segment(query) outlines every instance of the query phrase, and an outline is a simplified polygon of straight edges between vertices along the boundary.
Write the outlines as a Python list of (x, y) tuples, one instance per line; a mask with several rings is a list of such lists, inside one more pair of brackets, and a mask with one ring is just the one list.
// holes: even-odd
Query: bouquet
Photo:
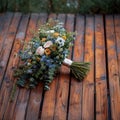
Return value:
[(89, 70), (89, 67), (90, 63), (84, 62), (85, 63), (79, 62), (73, 62), (72, 60), (68, 59), (67, 58), (70, 52), (69, 49), (73, 40), (74, 40), (75, 33), (71, 32), (67, 32), (63, 26), (63, 23), (56, 21), (51, 20), (47, 23), (41, 26), (38, 30), (38, 34), (35, 35), (29, 42), (25, 43), (24, 48), (18, 52), (21, 61), (23, 61), (21, 65), (15, 70), (14, 75), (16, 78), (17, 76), (17, 85), (28, 88), (33, 88), (41, 82), (44, 84), (44, 88), (45, 90), (49, 90), (50, 88), (49, 86), (55, 76), (57, 71), (58, 71), (62, 64), (67, 66), (70, 68), (71, 72), (79, 81), (83, 80)]

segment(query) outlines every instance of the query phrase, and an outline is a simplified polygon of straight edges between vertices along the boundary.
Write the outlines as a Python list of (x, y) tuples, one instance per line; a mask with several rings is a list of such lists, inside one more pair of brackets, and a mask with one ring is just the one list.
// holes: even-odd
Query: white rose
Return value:
[(44, 44), (44, 48), (47, 48), (51, 46), (52, 45), (54, 44), (50, 41), (48, 41)]
[(36, 51), (36, 54), (39, 55), (43, 55), (44, 53), (44, 48), (41, 46), (39, 46)]

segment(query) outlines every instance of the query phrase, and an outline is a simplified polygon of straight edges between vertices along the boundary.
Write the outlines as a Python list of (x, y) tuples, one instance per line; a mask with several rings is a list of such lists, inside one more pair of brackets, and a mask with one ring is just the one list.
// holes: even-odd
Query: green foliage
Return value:
[[(14, 11), (27, 12), (47, 12), (48, 10), (48, 4), (49, 6), (48, 0), (8, 0), (7, 11), (8, 10), (10, 11)], [(4, 2), (7, 1), (7, 0), (5, 0), (5, 1), (4, 0), (2, 1), (4, 1)], [(3, 8), (5, 7), (3, 6), (2, 6)]]
[(49, 2), (48, 1), (50, 0), (29, 0), (29, 11), (32, 12), (45, 12), (49, 11)]
[(6, 9), (7, 5), (7, 0), (0, 0), (0, 11), (4, 11)]
[(2, 0), (0, 0), (0, 10), (1, 12), (3, 7), (2, 4)]
[(12, 11), (16, 11), (17, 7), (16, 6), (16, 0), (8, 0), (7, 10)]
[(19, 10), (23, 12), (29, 12), (29, 0), (16, 0), (16, 4), (17, 10)]
[(29, 12), (29, 0), (8, 0), (7, 10), (12, 11), (18, 11), (25, 12)]
[(47, 24), (41, 25), (41, 26), (37, 33), (29, 42), (25, 43), (23, 50), (20, 50), (19, 52), (19, 56), (22, 62), (22, 64), (16, 69), (14, 73), (14, 77), (17, 77), (17, 85), (23, 87), (30, 88), (34, 88), (37, 84), (41, 82), (44, 84), (44, 88), (45, 90), (49, 90), (49, 85), (52, 81), (54, 77), (56, 72), (61, 65), (63, 61), (67, 56), (69, 52), (68, 53), (70, 45), (70, 44), (74, 39), (73, 35), (75, 34), (73, 33), (67, 32), (63, 26), (63, 24), (58, 22), (58, 21), (49, 20)]
[(104, 13), (102, 14), (107, 13), (119, 13), (120, 11), (120, 5), (119, 7), (120, 3), (120, 0), (81, 0), (80, 3), (80, 7), (81, 5), (80, 10), (79, 12), (82, 13), (91, 13), (89, 14), (93, 13), (91, 14), (96, 13)]
[(120, 13), (120, 0), (0, 0), (0, 11), (6, 11), (4, 10), (13, 11), (30, 12), (49, 12), (62, 13), (81, 13), (85, 14), (87, 13), (91, 14), (98, 13), (106, 14), (111, 13)]
[[(62, 13), (61, 12), (67, 13), (70, 12), (71, 13), (78, 12), (78, 8), (79, 4), (78, 4), (77, 0), (72, 1), (70, 0), (69, 1), (68, 3), (67, 0), (52, 0), (53, 8), (53, 12), (55, 12), (60, 13), (58, 12)], [(58, 5), (58, 3), (59, 3), (59, 4)]]

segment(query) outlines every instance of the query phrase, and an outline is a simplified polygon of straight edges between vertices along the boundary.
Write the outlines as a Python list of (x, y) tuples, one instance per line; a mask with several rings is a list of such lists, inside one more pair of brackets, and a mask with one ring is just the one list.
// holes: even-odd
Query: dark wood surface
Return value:
[[(120, 15), (108, 15), (104, 16), (100, 15), (86, 15), (62, 14), (58, 14), (34, 13), (30, 14), (14, 13), (8, 13), (10, 12), (0, 14), (0, 120), (51, 120), (120, 120)], [(77, 31), (76, 39), (74, 42), (74, 46), (70, 49), (71, 53), (69, 56), (69, 58), (75, 61), (87, 61), (91, 63), (90, 71), (85, 79), (81, 82), (77, 82), (70, 74), (70, 69), (62, 65), (60, 72), (54, 79), (50, 86), (50, 91), (44, 92), (41, 84), (36, 87), (35, 89), (29, 90), (22, 88), (17, 88), (15, 95), (14, 101), (10, 103), (11, 92), (16, 80), (13, 76), (13, 68), (15, 68), (20, 64), (22, 64), (20, 60), (15, 54), (24, 46), (20, 42), (20, 40), (28, 41), (33, 37), (32, 31), (36, 31), (38, 29), (39, 25), (44, 23), (51, 18), (58, 19), (64, 23), (65, 28), (69, 31)]]

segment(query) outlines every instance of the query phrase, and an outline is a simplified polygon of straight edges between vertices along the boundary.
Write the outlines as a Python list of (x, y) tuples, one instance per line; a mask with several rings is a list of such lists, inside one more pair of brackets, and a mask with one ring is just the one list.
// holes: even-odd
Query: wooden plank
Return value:
[(106, 70), (106, 66), (105, 49), (105, 41), (104, 32), (103, 17), (100, 15), (96, 15), (95, 18), (95, 71), (96, 69), (95, 73), (96, 89), (96, 120), (107, 120), (108, 118), (108, 114), (107, 107), (108, 109), (107, 103), (108, 105), (107, 100), (107, 85)]
[[(119, 69), (119, 77), (120, 77), (120, 15), (116, 15), (114, 16), (114, 22), (115, 22), (115, 35), (116, 35), (116, 43), (117, 43), (117, 58), (118, 58), (118, 69)], [(118, 102), (120, 102), (120, 97), (118, 98)], [(120, 88), (118, 92), (119, 92), (118, 94), (120, 95)], [(119, 82), (120, 83), (120, 82)], [(120, 85), (120, 84), (119, 84)], [(120, 113), (119, 113), (120, 114)]]
[(83, 85), (83, 91), (82, 106), (82, 119), (87, 120), (94, 120), (94, 17), (92, 16), (86, 16), (86, 23), (85, 38), (85, 50), (84, 61), (87, 62), (91, 62), (90, 71), (85, 79), (84, 78)]
[[(58, 85), (56, 102), (55, 112), (54, 119), (57, 120), (59, 119), (64, 120), (67, 118), (67, 114), (68, 100), (69, 90), (70, 76), (70, 72), (69, 68), (65, 67), (67, 66), (62, 66), (60, 73), (59, 81)], [(67, 30), (67, 31), (71, 31), (71, 33), (74, 29), (74, 15), (71, 14), (67, 14), (67, 18), (65, 26)], [(69, 58), (71, 58), (70, 55)]]
[[(6, 14), (1, 14), (0, 17), (0, 51), (1, 53), (2, 45), (4, 41), (5, 40), (1, 39), (2, 32), (4, 29), (3, 30), (5, 23), (5, 19), (6, 15), (5, 17)], [(8, 21), (8, 23), (9, 23), (9, 22)]]
[(2, 51), (2, 49), (4, 45), (3, 45), (7, 34), (6, 34), (8, 30), (11, 23), (12, 17), (13, 17), (13, 13), (9, 12), (7, 12), (4, 16), (2, 23), (4, 23), (2, 30), (0, 34), (0, 55)]
[(120, 120), (120, 83), (119, 78), (118, 67), (117, 54), (116, 47), (115, 34), (114, 27), (113, 16), (109, 15), (107, 16), (106, 17), (106, 36), (107, 48), (108, 60), (108, 64), (109, 80), (109, 86), (110, 92), (111, 108), (112, 120)]
[[(19, 58), (20, 57), (16, 57), (16, 55), (22, 47), (21, 42), (19, 41), (24, 40), (27, 27), (29, 19), (29, 15), (27, 14), (25, 15), (23, 15), (21, 21), (20, 20), (20, 25), (18, 29), (18, 33), (17, 31), (16, 36), (12, 51), (9, 61), (5, 76), (7, 79), (8, 77), (10, 82), (9, 85), (9, 89), (4, 88), (6, 89), (5, 90), (8, 95), (8, 97), (3, 101), (6, 102), (7, 102), (10, 96), (12, 87), (16, 81), (15, 77), (14, 79), (12, 75), (14, 74), (13, 73), (12, 69), (17, 67), (18, 66)], [(14, 109), (16, 104), (17, 97), (19, 92), (19, 89), (17, 89), (15, 93), (15, 97), (13, 101), (11, 103), (9, 100), (7, 107), (5, 111), (4, 118), (5, 120), (12, 119), (13, 113), (14, 113)]]
[[(116, 36), (115, 37), (116, 37), (116, 43), (117, 43), (117, 61), (118, 61), (119, 77), (120, 78), (120, 14), (119, 15), (116, 15), (114, 16), (114, 24), (115, 24), (115, 34)], [(118, 91), (119, 93), (118, 93), (119, 97), (118, 97), (118, 101), (120, 103), (120, 81), (119, 81), (119, 91)], [(119, 114), (119, 116), (118, 119), (120, 119), (120, 109), (118, 109), (118, 111), (119, 113), (118, 114)], [(120, 107), (119, 105), (118, 107)], [(120, 105), (120, 104), (119, 104)]]
[[(12, 19), (13, 13), (6, 13), (3, 17), (2, 19), (1, 17), (1, 24), (3, 24), (0, 29), (0, 60), (1, 62), (2, 56), (2, 50), (4, 45), (3, 45), (8, 31), (9, 27), (10, 24)], [(3, 79), (3, 74), (5, 70), (5, 67), (3, 61), (2, 63), (0, 62), (0, 85), (1, 87), (2, 77)]]
[[(50, 119), (48, 120), (53, 120), (54, 111), (55, 103), (56, 88), (57, 84), (57, 76), (52, 82), (50, 86), (50, 91), (46, 91), (44, 95), (44, 99), (41, 114), (41, 120)], [(50, 14), (48, 19), (52, 19), (50, 18), (55, 19), (56, 19), (57, 15), (55, 14)]]
[[(26, 111), (29, 99), (30, 90), (29, 89), (21, 88), (19, 93), (16, 105), (14, 110), (14, 114), (13, 119), (16, 120), (24, 120), (25, 119)], [(39, 15), (34, 13), (31, 15), (29, 26), (28, 27), (26, 36), (25, 41), (29, 41), (31, 39), (32, 35), (31, 34), (31, 29), (33, 32), (36, 28), (36, 26), (38, 18)]]
[[(5, 20), (4, 22), (5, 14), (6, 13), (1, 14), (3, 13), (0, 13), (0, 32), (1, 34), (4, 24)], [(0, 39), (0, 41), (1, 41), (1, 40)]]
[[(115, 15), (114, 18), (115, 30), (115, 34), (117, 47), (117, 54), (118, 60), (118, 64), (119, 66), (120, 64), (120, 15)], [(119, 72), (119, 76), (120, 74), (120, 67), (118, 66)]]
[[(54, 112), (56, 100), (56, 93), (58, 81), (59, 74), (57, 77), (56, 76), (50, 86), (50, 91), (47, 91), (45, 94), (44, 99), (42, 112), (41, 116), (41, 120), (47, 120), (45, 119), (53, 120), (54, 116)], [(58, 19), (62, 22), (64, 23), (65, 21), (65, 15), (63, 14), (59, 14), (57, 19)], [(52, 17), (56, 18), (56, 15), (55, 14), (51, 14), (49, 17), (50, 18), (54, 18)]]
[[(0, 62), (3, 62), (4, 63), (4, 67), (3, 70), (0, 71), (2, 73), (0, 73), (1, 75), (4, 74), (6, 66), (7, 66), (7, 63), (9, 59), (10, 54), (12, 47), (12, 46), (14, 42), (15, 37), (18, 25), (19, 25), (19, 21), (21, 17), (21, 14), (19, 13), (15, 13), (11, 24), (9, 28), (7, 36), (5, 40), (3, 49), (2, 51), (1, 60)], [(9, 95), (10, 94), (6, 94), (9, 92), (5, 92), (8, 90), (6, 89), (10, 90), (10, 82), (11, 74), (10, 76), (8, 72), (8, 76), (5, 76), (3, 81), (3, 85), (1, 86), (0, 97), (0, 107), (1, 105), (0, 110), (0, 118), (1, 120), (6, 109), (7, 102), (5, 102)]]
[[(70, 98), (69, 107), (68, 120), (80, 120), (81, 118), (82, 110), (81, 112), (82, 106), (82, 82), (78, 82), (75, 78), (72, 78), (71, 82), (70, 91), (70, 96), (69, 100)], [(77, 33), (76, 39), (74, 43), (74, 47), (73, 60), (75, 61), (79, 61), (77, 62), (83, 61), (84, 55), (84, 37), (85, 25), (84, 27), (85, 21), (84, 16), (80, 15), (77, 15), (76, 20), (76, 25), (75, 29), (77, 32)]]
[[(37, 86), (38, 87), (32, 90), (31, 89), (31, 93), (30, 96), (27, 110), (26, 115), (26, 119), (29, 120), (38, 120), (40, 107), (42, 99), (43, 87), (43, 85), (41, 84)], [(38, 21), (39, 25), (42, 25), (45, 21), (46, 23), (47, 18), (47, 14), (43, 13), (45, 14), (40, 14), (39, 16), (39, 20)]]

